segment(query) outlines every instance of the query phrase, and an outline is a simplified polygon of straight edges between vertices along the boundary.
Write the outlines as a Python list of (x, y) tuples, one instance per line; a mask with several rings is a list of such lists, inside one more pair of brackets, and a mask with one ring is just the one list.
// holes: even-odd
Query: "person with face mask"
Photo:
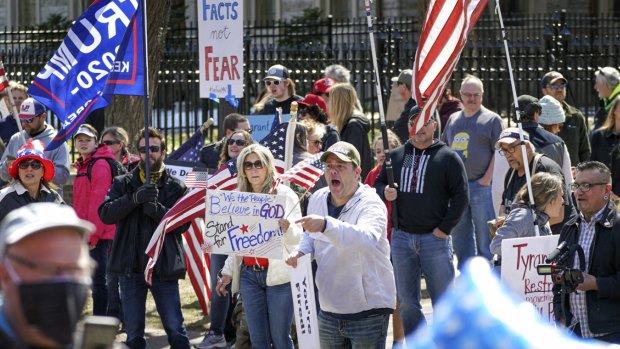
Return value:
[(3, 303), (0, 307), (0, 347), (5, 349), (20, 348), (65, 348), (72, 347), (75, 332), (86, 302), (90, 285), (91, 265), (86, 242), (86, 236), (94, 231), (94, 226), (89, 222), (79, 219), (73, 210), (68, 206), (51, 203), (34, 203), (12, 211), (0, 224), (0, 283), (3, 295)]
[[(139, 165), (131, 172), (116, 178), (98, 210), (101, 221), (105, 224), (116, 224), (116, 230), (108, 263), (108, 272), (120, 275), (121, 300), (127, 337), (126, 345), (131, 349), (146, 349), (145, 330), (145, 319), (147, 291), (151, 292), (171, 347), (177, 349), (189, 349), (190, 345), (182, 317), (178, 280), (185, 277), (186, 267), (181, 234), (188, 229), (189, 223), (167, 233), (163, 243), (161, 254), (154, 267), (151, 285), (147, 284), (144, 274), (149, 256), (144, 252), (154, 232), (165, 214), (186, 191), (185, 185), (167, 173), (163, 162), (167, 156), (165, 139), (162, 133), (154, 128), (148, 128), (148, 158), (146, 152), (146, 142), (144, 129), (138, 132), (135, 139), (141, 159)], [(150, 162), (150, 181), (146, 180), (146, 161)]]

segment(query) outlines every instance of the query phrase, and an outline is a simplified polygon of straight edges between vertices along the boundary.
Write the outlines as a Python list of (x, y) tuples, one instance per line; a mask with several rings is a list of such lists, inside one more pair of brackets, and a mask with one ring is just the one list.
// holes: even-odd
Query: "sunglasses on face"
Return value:
[(101, 142), (107, 146), (116, 145), (116, 144), (120, 144), (120, 141), (105, 140)]
[(258, 160), (254, 162), (245, 161), (243, 164), (244, 171), (245, 170), (249, 170), (253, 168), (260, 169), (264, 168), (263, 167), (262, 161)]
[(18, 167), (21, 169), (26, 169), (29, 167), (30, 167), (35, 170), (42, 168), (42, 164), (40, 161), (36, 160), (31, 160), (29, 161), (23, 161), (19, 163)]
[[(150, 152), (155, 153), (160, 152), (161, 148), (160, 146), (152, 145), (149, 147)], [(146, 147), (142, 146), (141, 145), (138, 149), (139, 153), (144, 154), (146, 153)]]
[(278, 80), (266, 80), (265, 83), (266, 86), (270, 86), (272, 83), (276, 86), (280, 85), (280, 81)]
[(245, 139), (235, 139), (237, 140), (230, 138), (232, 139), (228, 139), (226, 143), (230, 146), (231, 145), (235, 144), (238, 146), (243, 146), (247, 143)]
[(27, 119), (20, 119), (21, 124), (22, 123), (26, 123), (29, 124), (33, 122), (36, 117), (37, 116)]
[(562, 89), (566, 89), (567, 84), (565, 83), (556, 84), (558, 83), (554, 84), (550, 84), (550, 88), (553, 90), (557, 90), (561, 88)]

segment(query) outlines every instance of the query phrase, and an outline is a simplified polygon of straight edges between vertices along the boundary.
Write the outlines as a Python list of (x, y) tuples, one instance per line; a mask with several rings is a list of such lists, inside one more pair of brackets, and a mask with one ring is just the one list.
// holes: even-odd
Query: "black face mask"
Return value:
[(32, 283), (22, 283), (18, 285), (22, 308), (26, 319), (29, 324), (35, 326), (47, 336), (57, 342), (63, 347), (70, 345), (73, 341), (73, 335), (86, 303), (89, 286), (87, 283), (65, 280), (59, 281), (51, 281)]

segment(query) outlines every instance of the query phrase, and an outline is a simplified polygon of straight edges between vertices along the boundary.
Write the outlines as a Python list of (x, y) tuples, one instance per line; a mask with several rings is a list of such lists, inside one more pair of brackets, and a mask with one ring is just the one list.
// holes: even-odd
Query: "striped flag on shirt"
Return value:
[(422, 126), (427, 123), (444, 91), (453, 71), (457, 64), (470, 32), (487, 4), (487, 0), (431, 0), (428, 6), (413, 66), (412, 91), (418, 105), (424, 106), (414, 126), (410, 131), (410, 135), (416, 134)]

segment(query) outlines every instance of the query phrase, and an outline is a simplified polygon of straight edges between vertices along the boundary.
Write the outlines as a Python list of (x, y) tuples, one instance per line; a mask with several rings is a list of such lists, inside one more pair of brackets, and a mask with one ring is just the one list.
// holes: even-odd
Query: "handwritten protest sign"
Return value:
[(283, 233), (277, 221), (285, 216), (285, 197), (273, 195), (231, 191), (208, 190), (205, 221), (206, 225), (204, 242), (212, 246), (212, 253), (221, 254), (232, 254), (277, 259), (282, 259), (282, 245)]
[(501, 273), (502, 279), (517, 295), (521, 295), (525, 301), (532, 303), (543, 318), (553, 321), (553, 306), (552, 302), (553, 298), (552, 291), (553, 283), (551, 275), (538, 275), (536, 267), (540, 264), (544, 264), (548, 253), (552, 251), (557, 245), (559, 236), (554, 235), (550, 236), (531, 237), (511, 239), (506, 239), (502, 241), (502, 258)]
[(200, 97), (205, 98), (229, 98), (234, 97), (239, 98), (243, 97), (243, 76), (244, 72), (243, 39), (243, 0), (232, 1), (198, 0), (199, 65), (200, 69)]
[(304, 255), (298, 259), (296, 268), (291, 268), (291, 288), (294, 306), (297, 336), (300, 349), (312, 349), (320, 347), (319, 339), (318, 324), (316, 309), (313, 278), (310, 255)]

